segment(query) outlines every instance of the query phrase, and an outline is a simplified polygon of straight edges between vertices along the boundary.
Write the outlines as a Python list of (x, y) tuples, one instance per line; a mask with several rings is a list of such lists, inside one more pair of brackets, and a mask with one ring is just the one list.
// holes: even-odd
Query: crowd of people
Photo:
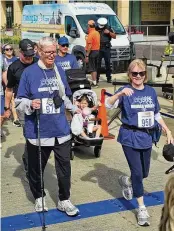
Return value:
[[(56, 40), (50, 37), (44, 37), (36, 44), (28, 39), (21, 40), (19, 44), (19, 57), (17, 58), (14, 53), (13, 47), (9, 44), (2, 45), (1, 62), (1, 77), (2, 81), (0, 93), (1, 93), (1, 127), (5, 119), (10, 118), (12, 110), (14, 121), (14, 125), (23, 127), (24, 136), (26, 141), (24, 153), (22, 157), (27, 177), (31, 191), (35, 200), (35, 211), (40, 212), (43, 210), (48, 211), (46, 204), (46, 194), (44, 191), (44, 209), (42, 206), (42, 195), (41, 178), (39, 166), (37, 122), (36, 118), (39, 112), (40, 128), (40, 139), (42, 163), (42, 171), (43, 173), (52, 150), (54, 151), (55, 159), (55, 165), (58, 183), (58, 201), (57, 208), (70, 216), (75, 216), (79, 214), (79, 209), (70, 202), (71, 172), (70, 156), (71, 142), (71, 133), (70, 126), (66, 118), (65, 109), (73, 113), (81, 113), (83, 109), (89, 105), (88, 98), (81, 98), (79, 102), (80, 106), (72, 104), (70, 98), (72, 94), (66, 78), (65, 71), (69, 69), (78, 69), (78, 64), (74, 55), (68, 54), (69, 40), (64, 36)], [(148, 177), (153, 140), (152, 134), (156, 125), (160, 125), (167, 136), (167, 143), (169, 144), (174, 142), (171, 132), (160, 115), (160, 108), (156, 93), (154, 89), (144, 84), (147, 80), (147, 68), (142, 60), (136, 59), (130, 63), (128, 70), (129, 85), (120, 88), (113, 96), (107, 98), (105, 103), (107, 108), (111, 109), (119, 107), (122, 109), (121, 125), (118, 137), (118, 141), (121, 145), (130, 169), (131, 176), (120, 176), (119, 181), (122, 191), (123, 197), (127, 200), (131, 200), (134, 196), (138, 201), (137, 221), (140, 226), (150, 226), (149, 214), (145, 205), (143, 196), (144, 194), (143, 179)], [(88, 35), (86, 39), (86, 62), (89, 63), (89, 71), (91, 74), (94, 88), (99, 80), (100, 72), (98, 72), (98, 60), (105, 59), (107, 70), (106, 76), (107, 82), (111, 82), (110, 57), (109, 51), (111, 38), (117, 38), (112, 29), (106, 26), (107, 20), (102, 19), (98, 21), (98, 30), (93, 20), (88, 21)], [(160, 231), (174, 231), (174, 176), (172, 176), (167, 185), (165, 190), (166, 198), (161, 220)], [(101, 130), (101, 126), (95, 126), (96, 136), (100, 136)], [(101, 38), (105, 38), (105, 42), (101, 43)], [(81, 136), (86, 136), (84, 132)]]

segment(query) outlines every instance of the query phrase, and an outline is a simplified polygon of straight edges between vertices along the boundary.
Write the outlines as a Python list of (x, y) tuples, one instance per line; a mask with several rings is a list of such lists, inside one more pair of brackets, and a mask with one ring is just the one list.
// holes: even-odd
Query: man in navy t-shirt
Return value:
[[(78, 108), (72, 104), (68, 97), (71, 96), (71, 91), (67, 82), (64, 71), (60, 67), (55, 65), (56, 47), (56, 41), (50, 37), (43, 37), (38, 44), (40, 58), (38, 62), (25, 69), (22, 75), (19, 85), (16, 102), (17, 110), (24, 111), (25, 113), (25, 137), (27, 141), (28, 161), (28, 172), (30, 189), (35, 199), (35, 210), (38, 212), (47, 211), (48, 209), (45, 204), (45, 196), (44, 199), (44, 209), (42, 203), (42, 194), (40, 170), (38, 165), (39, 161), (38, 150), (38, 136), (36, 114), (37, 109), (39, 112), (39, 117), (40, 131), (39, 129), (41, 150), (42, 165), (43, 173), (49, 157), (52, 151), (54, 151), (55, 157), (55, 166), (57, 175), (59, 190), (59, 199), (57, 208), (70, 216), (76, 216), (80, 211), (69, 201), (70, 195), (71, 167), (70, 161), (71, 141), (71, 137), (70, 128), (65, 113), (65, 108), (70, 110), (73, 112), (78, 112)], [(44, 196), (46, 195), (44, 191)]]
[(58, 54), (55, 59), (55, 62), (57, 66), (61, 66), (64, 71), (71, 69), (75, 69), (79, 68), (79, 65), (78, 64), (75, 56), (66, 52), (68, 52), (69, 43), (68, 39), (64, 36), (58, 39), (58, 41), (59, 48), (58, 49)]

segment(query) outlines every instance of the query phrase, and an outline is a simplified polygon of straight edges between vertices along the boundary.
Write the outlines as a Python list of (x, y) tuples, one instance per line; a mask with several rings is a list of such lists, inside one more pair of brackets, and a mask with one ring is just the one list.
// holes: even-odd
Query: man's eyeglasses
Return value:
[(8, 50), (12, 51), (14, 49), (12, 48), (5, 48), (5, 51), (10, 51)]
[(131, 73), (133, 77), (137, 77), (139, 74), (140, 77), (144, 77), (146, 73), (146, 71), (141, 71), (143, 72), (131, 72)]
[(60, 46), (65, 47), (69, 47), (69, 44), (63, 44)]
[(27, 55), (22, 52), (22, 54), (26, 59), (28, 57), (29, 58), (34, 56), (34, 54), (29, 56), (30, 55)]
[(54, 55), (58, 54), (57, 53), (56, 51), (45, 51), (41, 49), (43, 53), (47, 56)]

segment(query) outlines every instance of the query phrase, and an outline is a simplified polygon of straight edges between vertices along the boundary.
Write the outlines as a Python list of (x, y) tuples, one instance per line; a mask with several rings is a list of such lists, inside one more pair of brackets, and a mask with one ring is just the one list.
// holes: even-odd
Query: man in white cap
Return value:
[(111, 81), (111, 69), (110, 65), (111, 49), (111, 41), (112, 37), (114, 39), (116, 38), (116, 34), (114, 32), (111, 28), (111, 27), (107, 25), (108, 22), (106, 18), (99, 18), (97, 21), (98, 25), (96, 29), (100, 34), (100, 49), (98, 61), (97, 82), (98, 81), (99, 81), (100, 76), (101, 62), (103, 57), (105, 61), (105, 65), (107, 81), (109, 84)]

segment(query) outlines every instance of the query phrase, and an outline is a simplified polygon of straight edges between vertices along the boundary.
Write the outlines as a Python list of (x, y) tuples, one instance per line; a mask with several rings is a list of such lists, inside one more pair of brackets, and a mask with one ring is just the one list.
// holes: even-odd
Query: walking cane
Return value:
[(43, 217), (42, 222), (42, 231), (45, 231), (46, 230), (45, 221), (44, 200), (44, 187), (43, 178), (42, 163), (42, 157), (41, 148), (40, 133), (40, 111), (38, 110), (36, 110), (37, 126), (37, 130), (38, 142), (38, 146), (39, 162), (40, 173), (41, 183), (41, 187), (42, 203), (42, 219)]

